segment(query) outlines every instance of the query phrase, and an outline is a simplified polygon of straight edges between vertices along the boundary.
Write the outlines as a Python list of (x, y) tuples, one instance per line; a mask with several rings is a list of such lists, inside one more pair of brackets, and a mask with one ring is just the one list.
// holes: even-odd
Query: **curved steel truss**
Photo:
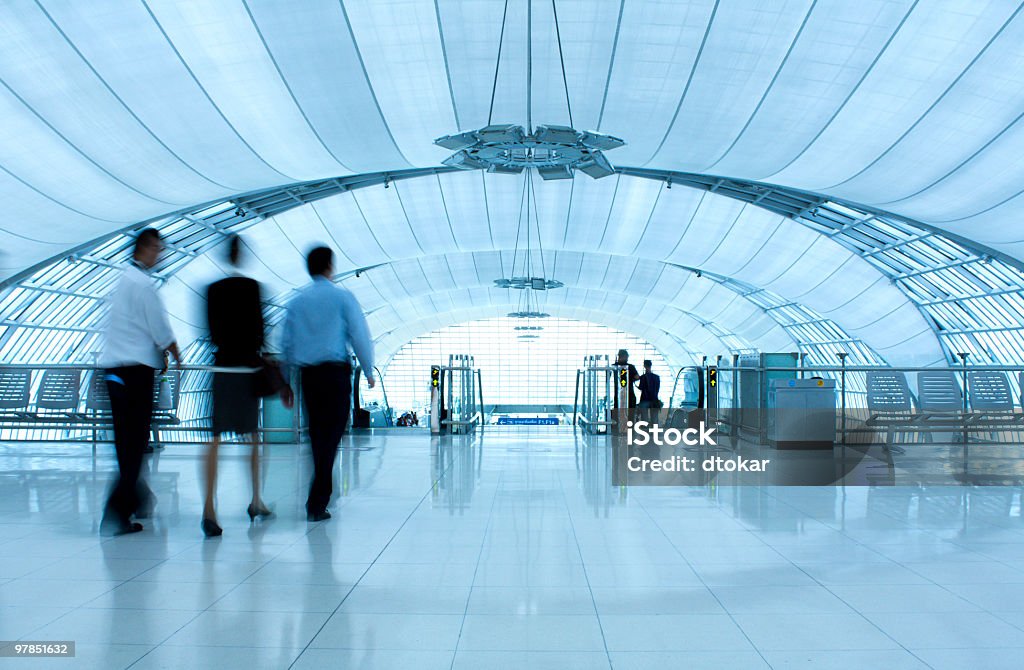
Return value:
[[(622, 174), (663, 181), (666, 185), (696, 188), (735, 198), (783, 215), (835, 240), (876, 267), (926, 316), (951, 362), (957, 352), (970, 352), (972, 362), (1020, 363), (1024, 358), (1024, 269), (1019, 261), (959, 237), (889, 213), (785, 187), (722, 177), (624, 167), (617, 170)], [(244, 194), (225, 201), (205, 204), (136, 225), (68, 252), (0, 284), (0, 362), (90, 362), (90, 354), (98, 348), (97, 333), (103, 315), (102, 300), (116, 279), (115, 269), (129, 258), (133, 232), (148, 225), (162, 230), (169, 250), (155, 274), (164, 280), (198, 256), (218, 245), (224, 237), (281, 212), (350, 190), (454, 171), (444, 167), (366, 174), (301, 183)], [(832, 363), (836, 352), (845, 351), (865, 363), (884, 363), (876, 353), (824, 316), (763, 289), (704, 271), (704, 275), (757, 304), (787, 331), (814, 363)], [(742, 341), (713, 323), (704, 324), (737, 350), (744, 348)]]

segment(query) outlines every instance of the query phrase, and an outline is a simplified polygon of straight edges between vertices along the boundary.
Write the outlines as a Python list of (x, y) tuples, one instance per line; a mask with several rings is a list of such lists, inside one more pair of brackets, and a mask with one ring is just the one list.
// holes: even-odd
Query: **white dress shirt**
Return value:
[(109, 298), (109, 309), (103, 353), (99, 363), (104, 368), (141, 364), (157, 369), (164, 368), (164, 352), (175, 340), (163, 302), (157, 291), (156, 283), (150, 275), (133, 263), (126, 267), (117, 287)]

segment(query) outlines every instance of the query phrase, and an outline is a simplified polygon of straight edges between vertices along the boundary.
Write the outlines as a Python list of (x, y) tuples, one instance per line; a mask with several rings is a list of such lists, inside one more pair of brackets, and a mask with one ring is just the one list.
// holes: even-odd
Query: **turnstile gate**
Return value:
[(590, 355), (584, 358), (583, 367), (577, 372), (577, 404), (574, 415), (583, 429), (592, 434), (604, 434), (614, 430), (625, 431), (625, 417), (628, 406), (630, 386), (627, 366), (611, 365), (607, 355)]
[(483, 423), (482, 390), (482, 383), (479, 371), (475, 367), (474, 356), (462, 354), (449, 355), (448, 365), (436, 365), (431, 367), (431, 400), (430, 423), (431, 433), (438, 434), (449, 431), (454, 434), (470, 433)]

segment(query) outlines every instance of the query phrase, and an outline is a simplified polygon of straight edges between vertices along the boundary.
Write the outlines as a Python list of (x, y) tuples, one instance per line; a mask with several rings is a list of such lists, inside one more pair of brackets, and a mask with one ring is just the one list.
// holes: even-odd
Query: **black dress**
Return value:
[[(232, 276), (211, 284), (207, 292), (207, 311), (211, 342), (216, 347), (214, 362), (217, 367), (258, 367), (262, 365), (261, 352), (264, 342), (264, 324), (259, 282), (246, 277)], [(259, 399), (255, 387), (255, 373), (215, 372), (213, 380), (212, 395), (213, 399), (212, 430), (215, 435), (227, 432), (242, 434), (254, 433), (258, 429), (259, 411)]]

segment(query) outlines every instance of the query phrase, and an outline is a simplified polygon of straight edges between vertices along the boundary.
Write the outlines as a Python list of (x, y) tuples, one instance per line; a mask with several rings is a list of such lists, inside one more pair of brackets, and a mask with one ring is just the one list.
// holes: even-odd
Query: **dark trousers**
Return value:
[(135, 365), (108, 369), (106, 382), (111, 404), (116, 454), (119, 468), (119, 475), (108, 500), (104, 517), (104, 524), (128, 525), (131, 516), (141, 507), (151, 501), (141, 499), (151, 495), (147, 486), (139, 480), (145, 452), (149, 442), (149, 433), (152, 419), (155, 369), (142, 365)]
[(325, 510), (330, 501), (333, 487), (332, 482), (333, 470), (339, 444), (349, 419), (352, 389), (351, 384), (352, 366), (347, 363), (324, 363), (318, 365), (303, 367), (301, 371), (301, 385), (308, 423), (314, 471), (306, 506), (308, 512), (313, 513)]

